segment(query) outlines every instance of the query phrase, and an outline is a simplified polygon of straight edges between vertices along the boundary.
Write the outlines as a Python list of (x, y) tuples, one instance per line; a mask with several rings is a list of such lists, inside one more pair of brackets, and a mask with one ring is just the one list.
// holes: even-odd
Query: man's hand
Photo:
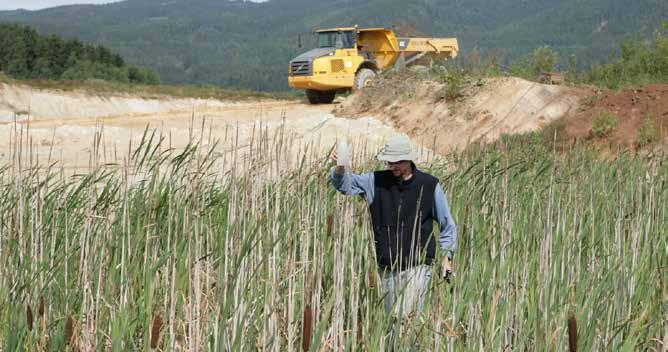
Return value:
[(335, 172), (338, 176), (340, 176), (344, 175), (345, 171), (345, 167), (343, 166), (337, 165), (338, 161), (337, 155), (336, 151), (334, 151), (331, 156), (331, 159), (334, 165), (335, 167), (336, 165)]
[(448, 257), (446, 256), (445, 256), (442, 261), (441, 268), (441, 277), (447, 281), (449, 283), (450, 283), (453, 275), (452, 265)]

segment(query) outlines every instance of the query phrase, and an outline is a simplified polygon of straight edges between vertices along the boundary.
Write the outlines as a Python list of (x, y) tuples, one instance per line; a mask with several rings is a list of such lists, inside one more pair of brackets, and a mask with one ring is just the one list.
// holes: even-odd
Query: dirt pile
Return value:
[(590, 91), (563, 86), (545, 85), (516, 78), (495, 78), (463, 81), (456, 92), (448, 91), (448, 85), (425, 76), (421, 78), (414, 72), (407, 71), (406, 73), (390, 75), (379, 79), (373, 87), (366, 88), (348, 97), (335, 110), (336, 115), (342, 117), (352, 117), (372, 116), (391, 124), (397, 129), (409, 134), (413, 139), (439, 153), (445, 153), (462, 148), (474, 141), (492, 142), (503, 134), (513, 134), (534, 131), (577, 110), (581, 99), (590, 95)]
[[(653, 137), (655, 141), (665, 145), (668, 144), (668, 84), (653, 84), (641, 88), (627, 89), (618, 92), (610, 91), (592, 91), (592, 95), (583, 100), (580, 109), (573, 114), (564, 119), (565, 127), (564, 131), (569, 139), (587, 140), (597, 143), (616, 145), (629, 148), (637, 148), (640, 135), (644, 133), (644, 138)], [(609, 133), (594, 133), (601, 130), (605, 119), (611, 119)]]

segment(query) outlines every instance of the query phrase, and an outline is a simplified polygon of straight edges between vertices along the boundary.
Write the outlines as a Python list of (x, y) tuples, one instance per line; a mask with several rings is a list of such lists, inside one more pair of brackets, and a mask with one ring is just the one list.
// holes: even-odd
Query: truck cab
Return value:
[(336, 28), (316, 31), (317, 39), (317, 47), (290, 60), (288, 82), (291, 87), (306, 90), (307, 97), (311, 103), (329, 103), (333, 100), (336, 93), (348, 90), (354, 86), (356, 73), (366, 58), (360, 54), (357, 41), (358, 33), (356, 28)]

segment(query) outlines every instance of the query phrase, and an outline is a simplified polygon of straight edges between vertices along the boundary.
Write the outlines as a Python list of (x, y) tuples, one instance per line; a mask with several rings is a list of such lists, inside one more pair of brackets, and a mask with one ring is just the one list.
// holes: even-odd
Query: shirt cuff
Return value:
[(332, 167), (330, 170), (330, 177), (332, 181), (340, 182), (343, 178), (344, 178), (345, 174), (341, 175), (338, 175), (336, 172), (336, 167)]

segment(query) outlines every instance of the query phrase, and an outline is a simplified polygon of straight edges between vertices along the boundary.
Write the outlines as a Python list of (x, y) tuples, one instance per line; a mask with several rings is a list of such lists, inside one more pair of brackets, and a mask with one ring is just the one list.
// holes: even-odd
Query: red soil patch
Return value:
[(565, 131), (570, 138), (595, 140), (591, 133), (591, 129), (596, 118), (601, 114), (606, 112), (615, 116), (618, 121), (614, 132), (604, 142), (627, 147), (635, 147), (640, 128), (645, 118), (652, 119), (659, 135), (659, 141), (665, 143), (668, 136), (668, 84), (655, 84), (640, 88), (626, 89), (619, 92), (607, 91), (595, 93), (589, 98), (583, 98), (579, 111), (565, 118)]

